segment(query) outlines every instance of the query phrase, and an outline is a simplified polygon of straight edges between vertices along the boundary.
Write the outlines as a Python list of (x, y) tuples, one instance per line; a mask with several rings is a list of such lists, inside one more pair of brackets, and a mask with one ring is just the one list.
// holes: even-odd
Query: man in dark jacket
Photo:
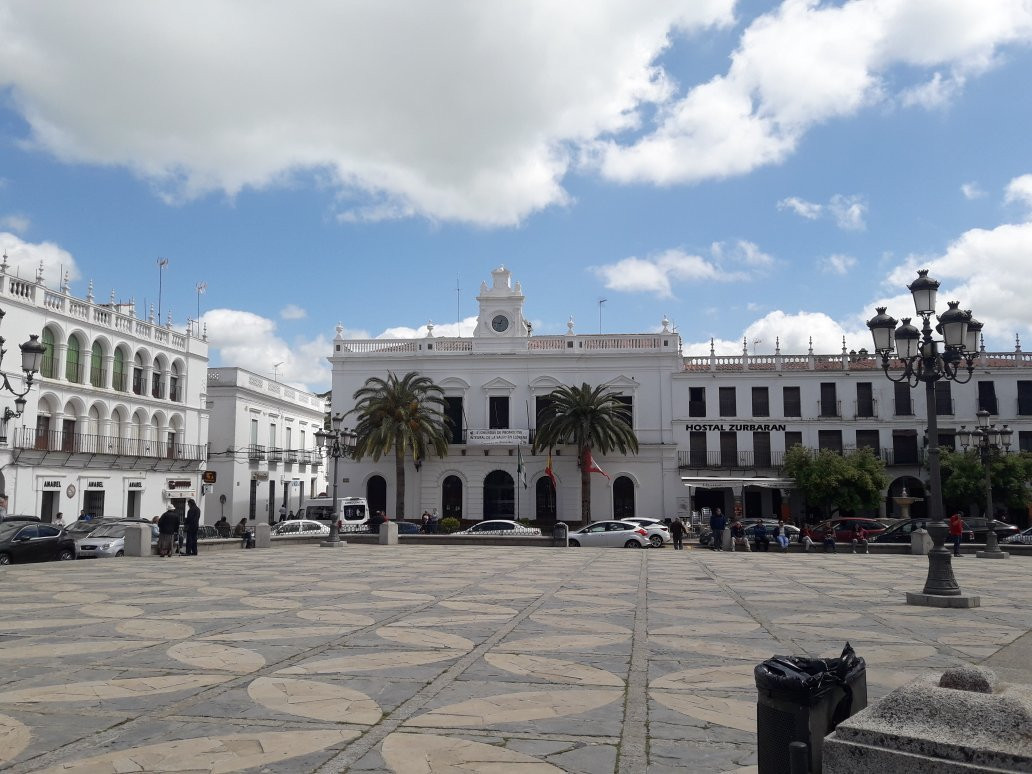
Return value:
[(687, 531), (685, 526), (680, 518), (675, 518), (671, 521), (670, 528), (671, 535), (673, 539), (673, 546), (675, 550), (683, 550), (683, 539)]
[(712, 532), (713, 544), (713, 549), (719, 551), (723, 551), (723, 542), (724, 532), (727, 525), (727, 521), (720, 508), (715, 508), (710, 519), (710, 527)]
[(187, 556), (198, 555), (197, 544), (200, 516), (200, 510), (196, 503), (193, 499), (187, 499), (188, 506), (185, 521), (186, 543), (185, 551)]
[(159, 536), (158, 545), (159, 556), (170, 557), (172, 554), (174, 539), (179, 529), (180, 521), (178, 514), (170, 503), (167, 510), (158, 519)]

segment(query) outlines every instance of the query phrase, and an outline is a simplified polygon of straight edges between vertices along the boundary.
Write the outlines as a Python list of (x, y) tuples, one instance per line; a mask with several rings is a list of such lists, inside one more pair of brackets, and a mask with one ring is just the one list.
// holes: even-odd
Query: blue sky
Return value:
[(1032, 99), (1032, 3), (1028, 0), (857, 0), (841, 3), (711, 0), (489, 4), (222, 2), (0, 2), (6, 44), (0, 52), (0, 243), (25, 277), (43, 260), (50, 286), (68, 269), (73, 294), (136, 299), (140, 316), (158, 300), (158, 257), (166, 257), (161, 303), (178, 327), (197, 314), (197, 283), (214, 365), (247, 366), (314, 389), (327, 388), (329, 343), (338, 322), (354, 337), (422, 335), (432, 319), (436, 335), (471, 334), (478, 285), (501, 263), (522, 283), (535, 333), (564, 333), (569, 316), (584, 333), (604, 332), (656, 331), (664, 314), (675, 323), (689, 352), (740, 352), (744, 337), (753, 351), (804, 351), (811, 336), (820, 352), (869, 344), (863, 321), (882, 302), (899, 318), (912, 310), (904, 286), (922, 265), (983, 322), (990, 349), (1012, 349), (1015, 334), (1032, 343)]

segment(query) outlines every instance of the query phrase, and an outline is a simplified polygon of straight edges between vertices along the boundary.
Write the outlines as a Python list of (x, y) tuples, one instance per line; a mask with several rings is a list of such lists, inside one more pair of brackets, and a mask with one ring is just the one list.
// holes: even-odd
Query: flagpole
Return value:
[(516, 509), (514, 521), (518, 522), (520, 513), (519, 506), (520, 498), (519, 493), (521, 481), (522, 469), (522, 459), (520, 447), (518, 445), (517, 450), (517, 473), (515, 485), (516, 495)]

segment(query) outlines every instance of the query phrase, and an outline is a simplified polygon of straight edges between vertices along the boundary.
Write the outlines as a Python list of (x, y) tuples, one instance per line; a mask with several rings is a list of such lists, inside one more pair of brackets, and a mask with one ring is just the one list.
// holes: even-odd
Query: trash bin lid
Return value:
[(811, 703), (834, 688), (856, 679), (866, 669), (864, 660), (856, 655), (847, 642), (841, 656), (837, 658), (823, 659), (804, 656), (776, 656), (757, 665), (754, 670), (754, 678), (758, 690), (768, 692), (779, 697)]

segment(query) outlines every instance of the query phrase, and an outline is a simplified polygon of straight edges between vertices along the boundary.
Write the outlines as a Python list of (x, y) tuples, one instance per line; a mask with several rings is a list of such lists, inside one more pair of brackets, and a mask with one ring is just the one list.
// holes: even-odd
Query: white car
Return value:
[(128, 527), (134, 524), (144, 524), (151, 529), (151, 545), (156, 545), (158, 538), (158, 529), (157, 525), (145, 522), (128, 521), (111, 523), (101, 525), (87, 536), (76, 540), (76, 558), (99, 558), (120, 557), (124, 556), (125, 540), (125, 534)]
[(672, 541), (669, 527), (658, 519), (647, 517), (630, 517), (621, 520), (632, 522), (637, 524), (644, 528), (648, 533), (649, 539), (653, 547), (658, 548), (663, 547), (665, 543)]
[(1014, 535), (1008, 537), (1001, 541), (1002, 543), (1017, 544), (1032, 544), (1032, 527), (1030, 527)]
[(569, 546), (574, 547), (586, 546), (640, 548), (651, 547), (652, 543), (649, 538), (648, 531), (643, 527), (631, 521), (612, 520), (595, 522), (569, 535)]
[(466, 530), (451, 533), (455, 535), (490, 536), (516, 536), (521, 537), (542, 535), (540, 529), (526, 526), (510, 520), (487, 520), (474, 525)]
[(307, 537), (326, 536), (330, 535), (330, 526), (317, 521), (305, 519), (291, 520), (278, 523), (271, 534), (278, 536), (303, 536)]

